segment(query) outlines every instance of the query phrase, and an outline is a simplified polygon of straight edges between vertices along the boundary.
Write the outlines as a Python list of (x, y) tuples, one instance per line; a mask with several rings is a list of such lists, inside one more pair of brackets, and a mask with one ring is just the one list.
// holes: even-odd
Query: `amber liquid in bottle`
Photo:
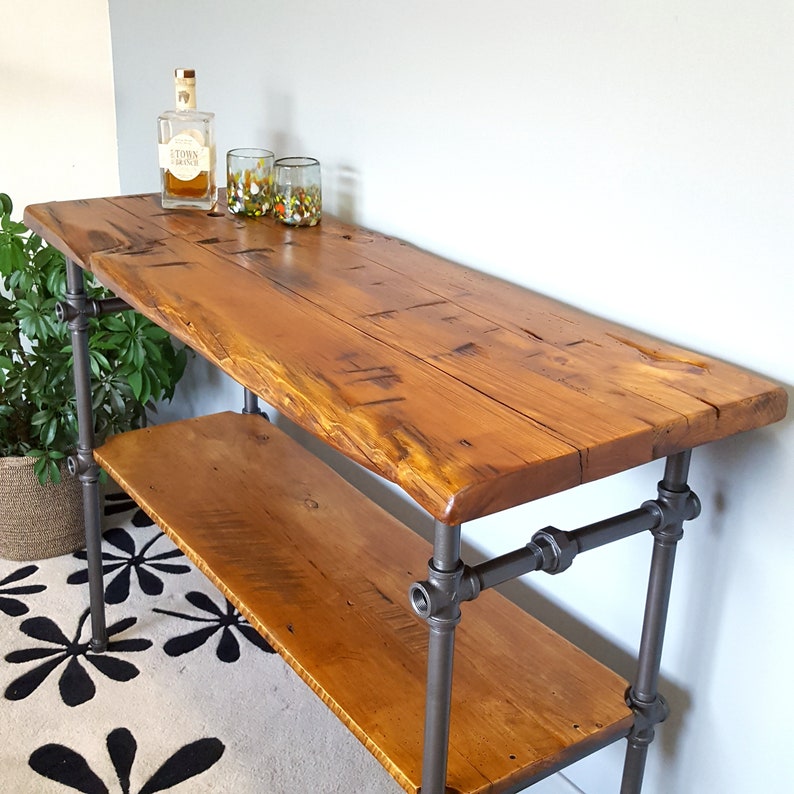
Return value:
[(217, 202), (217, 190), (215, 172), (214, 114), (196, 110), (195, 91), (195, 71), (186, 69), (176, 69), (175, 77), (176, 110), (166, 111), (158, 119), (159, 160), (160, 164), (162, 205), (166, 208), (191, 208), (212, 210)]
[(190, 199), (201, 199), (205, 197), (210, 189), (211, 182), (208, 172), (202, 172), (197, 176), (190, 180), (181, 180), (172, 175), (169, 170), (164, 173), (165, 191), (169, 196)]

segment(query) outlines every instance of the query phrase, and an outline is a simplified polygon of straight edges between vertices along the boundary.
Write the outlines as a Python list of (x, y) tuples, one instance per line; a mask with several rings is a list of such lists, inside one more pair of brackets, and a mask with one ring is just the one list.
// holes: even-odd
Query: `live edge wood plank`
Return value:
[[(420, 787), (427, 627), (410, 611), (407, 584), (425, 576), (424, 564), (431, 554), (430, 545), (375, 505), (262, 417), (224, 413), (115, 436), (94, 452), (97, 459), (236, 606), (409, 793)], [(623, 700), (627, 683), (493, 591), (464, 606), (456, 644), (448, 786), (450, 792), (500, 792), (531, 776), (540, 777), (626, 734), (634, 718)]]
[(94, 273), (115, 292), (312, 433), (370, 469), (398, 484), (435, 517), (446, 523), (462, 522), (783, 418), (787, 398), (784, 389), (744, 370), (600, 319), (517, 286), (449, 262), (397, 240), (325, 217), (317, 228), (292, 230), (268, 218), (253, 221), (231, 218), (221, 203), (214, 214), (162, 210), (155, 195), (33, 205), (24, 214), (29, 226)]

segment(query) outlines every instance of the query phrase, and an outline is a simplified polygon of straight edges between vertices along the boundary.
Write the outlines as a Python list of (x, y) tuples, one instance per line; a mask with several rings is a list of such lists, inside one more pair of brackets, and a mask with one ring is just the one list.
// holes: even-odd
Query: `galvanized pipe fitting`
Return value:
[(540, 569), (551, 574), (556, 574), (568, 569), (572, 563), (579, 550), (574, 532), (568, 532), (549, 526), (535, 533), (530, 544), (534, 544), (539, 551), (543, 562)]
[(88, 473), (97, 476), (99, 468), (95, 461), (91, 450), (83, 449), (78, 449), (75, 453), (67, 457), (67, 469), (70, 475), (77, 476), (81, 478)]
[(99, 300), (93, 299), (86, 299), (84, 309), (79, 308), (69, 301), (60, 301), (56, 303), (55, 310), (57, 319), (62, 322), (72, 322), (80, 313), (86, 317), (98, 317), (106, 314), (129, 310), (132, 308), (127, 302), (120, 298), (113, 297)]
[(434, 566), (432, 558), (428, 563), (428, 579), (413, 583), (408, 590), (411, 607), (420, 618), (437, 625), (456, 625), (461, 618), (460, 605), (461, 601), (470, 600), (475, 596), (469, 595), (469, 583), (463, 587), (465, 567), (461, 561), (453, 571), (440, 571)]
[(653, 529), (655, 535), (659, 533), (669, 535), (672, 531), (679, 540), (683, 534), (682, 525), (684, 521), (695, 519), (701, 514), (701, 503), (699, 497), (687, 487), (686, 490), (671, 490), (664, 487), (663, 480), (658, 485), (658, 495), (657, 499), (644, 502), (643, 507), (655, 516), (658, 521)]

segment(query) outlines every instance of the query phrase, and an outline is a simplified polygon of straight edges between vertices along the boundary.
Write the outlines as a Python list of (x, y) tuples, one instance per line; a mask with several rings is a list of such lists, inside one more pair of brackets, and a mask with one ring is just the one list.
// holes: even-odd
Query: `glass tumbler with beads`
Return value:
[(283, 223), (294, 226), (315, 226), (320, 222), (322, 214), (321, 167), (318, 160), (308, 157), (285, 157), (274, 161), (274, 184), (273, 211), (276, 218)]

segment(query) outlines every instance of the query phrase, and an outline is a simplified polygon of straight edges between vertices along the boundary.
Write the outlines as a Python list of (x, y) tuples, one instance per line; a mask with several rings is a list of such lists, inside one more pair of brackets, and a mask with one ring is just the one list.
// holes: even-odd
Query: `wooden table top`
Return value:
[(404, 242), (325, 216), (317, 228), (289, 228), (269, 219), (236, 219), (220, 203), (216, 213), (162, 209), (156, 194), (32, 205), (24, 212), (27, 225), (145, 315), (196, 350), (299, 425), (355, 461), (400, 486), (437, 519), (449, 524), (466, 521), (624, 470), (673, 453), (777, 421), (786, 414), (787, 397), (783, 388), (741, 369), (598, 318), (528, 290), (413, 248)]

